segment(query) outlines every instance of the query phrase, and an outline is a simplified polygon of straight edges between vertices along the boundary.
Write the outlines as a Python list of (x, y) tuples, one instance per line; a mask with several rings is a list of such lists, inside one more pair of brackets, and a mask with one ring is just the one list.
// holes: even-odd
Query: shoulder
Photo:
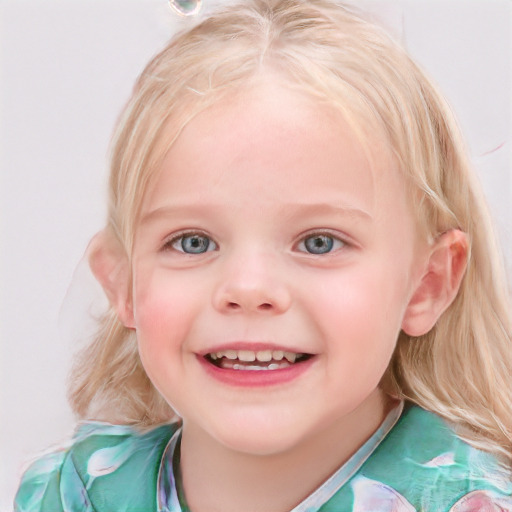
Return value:
[(411, 507), (402, 510), (474, 512), (488, 510), (499, 510), (512, 511), (512, 484), (509, 472), (504, 469), (493, 455), (474, 448), (458, 437), (445, 421), (438, 416), (415, 406), (407, 408), (395, 426), (363, 467), (352, 483), (354, 493), (365, 491), (366, 495), (372, 487), (387, 490), (390, 494), (394, 493)]
[(15, 512), (57, 512), (65, 510), (66, 512), (115, 510), (124, 512), (151, 509), (155, 503), (156, 483), (162, 454), (171, 436), (177, 429), (177, 424), (163, 425), (141, 433), (131, 427), (92, 422), (80, 425), (68, 446), (37, 459), (25, 472), (15, 499)]

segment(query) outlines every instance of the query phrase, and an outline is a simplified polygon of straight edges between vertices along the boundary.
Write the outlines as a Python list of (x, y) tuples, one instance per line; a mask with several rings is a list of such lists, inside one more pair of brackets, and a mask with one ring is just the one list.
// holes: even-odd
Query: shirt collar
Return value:
[[(397, 422), (401, 415), (404, 407), (404, 402), (400, 401), (388, 414), (380, 426), (368, 440), (360, 447), (356, 453), (310, 495), (290, 512), (316, 512), (353, 476), (387, 436)], [(175, 456), (179, 451), (179, 446), (181, 438), (181, 428), (179, 428), (170, 439), (162, 456), (157, 481), (157, 512), (186, 512), (184, 504), (180, 504), (178, 492), (178, 485), (173, 468), (174, 463)]]

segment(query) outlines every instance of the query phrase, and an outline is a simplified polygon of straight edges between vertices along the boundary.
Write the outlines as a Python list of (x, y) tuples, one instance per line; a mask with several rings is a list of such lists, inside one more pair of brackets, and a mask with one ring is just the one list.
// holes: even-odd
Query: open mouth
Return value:
[(287, 368), (291, 366), (305, 361), (311, 358), (312, 354), (289, 352), (278, 350), (263, 350), (259, 351), (241, 350), (226, 350), (222, 351), (209, 353), (204, 356), (207, 361), (219, 368), (226, 369), (249, 371), (269, 371)]

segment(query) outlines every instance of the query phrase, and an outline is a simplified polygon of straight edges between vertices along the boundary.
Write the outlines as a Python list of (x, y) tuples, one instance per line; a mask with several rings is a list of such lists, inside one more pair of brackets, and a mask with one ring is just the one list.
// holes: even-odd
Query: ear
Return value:
[(467, 265), (468, 249), (468, 239), (466, 234), (459, 230), (455, 229), (446, 232), (439, 236), (431, 247), (425, 271), (407, 307), (402, 324), (402, 330), (411, 336), (420, 336), (430, 331), (445, 310), (450, 306), (457, 294)]
[(94, 275), (103, 288), (111, 305), (117, 313), (120, 320), (127, 328), (134, 328), (134, 319), (131, 295), (131, 289), (130, 266), (128, 258), (124, 249), (116, 237), (106, 230), (104, 230), (95, 235), (91, 241), (86, 251), (90, 267)]

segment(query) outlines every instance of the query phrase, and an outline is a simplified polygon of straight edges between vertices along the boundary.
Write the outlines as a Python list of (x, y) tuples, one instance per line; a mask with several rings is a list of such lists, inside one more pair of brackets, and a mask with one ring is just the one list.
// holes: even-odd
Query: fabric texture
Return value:
[[(369, 440), (321, 486), (294, 508), (292, 512), (499, 512), (512, 512), (512, 480), (493, 456), (470, 446), (458, 438), (439, 416), (413, 406), (395, 408)], [(70, 445), (35, 461), (24, 474), (15, 501), (15, 512), (188, 512), (179, 472), (179, 452), (181, 431), (178, 424), (166, 425), (141, 433), (130, 427), (91, 422), (79, 426)]]

